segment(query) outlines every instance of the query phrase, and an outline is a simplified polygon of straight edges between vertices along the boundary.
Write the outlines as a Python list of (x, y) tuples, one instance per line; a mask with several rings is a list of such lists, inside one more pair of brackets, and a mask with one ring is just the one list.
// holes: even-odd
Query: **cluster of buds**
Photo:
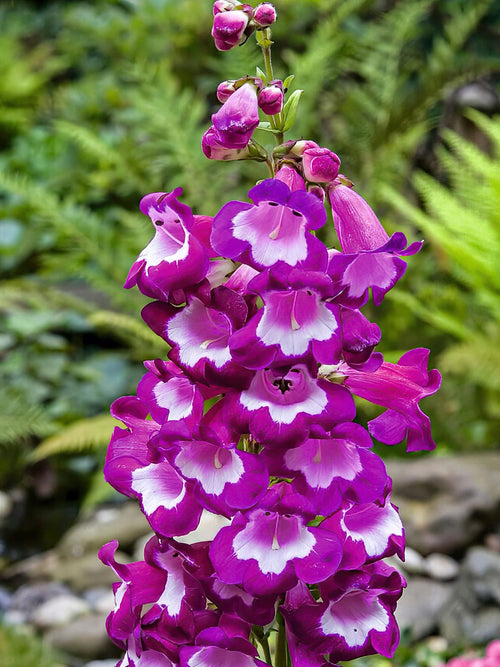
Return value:
[[(112, 406), (112, 414), (124, 425), (115, 429), (107, 453), (104, 476), (113, 487), (127, 496), (137, 498), (154, 534), (145, 547), (144, 560), (125, 565), (115, 559), (116, 541), (103, 546), (99, 555), (121, 580), (115, 586), (116, 607), (107, 620), (108, 634), (126, 652), (120, 667), (248, 667), (263, 666), (324, 667), (372, 653), (392, 656), (399, 640), (394, 611), (405, 583), (400, 574), (382, 560), (395, 554), (404, 558), (404, 530), (396, 507), (391, 502), (391, 482), (382, 460), (372, 451), (372, 437), (391, 446), (406, 439), (409, 452), (434, 449), (429, 419), (421, 410), (418, 401), (439, 389), (440, 373), (427, 369), (429, 351), (418, 347), (391, 364), (375, 348), (381, 336), (379, 327), (360, 312), (371, 298), (377, 306), (406, 270), (405, 257), (417, 253), (422, 243), (408, 244), (400, 231), (389, 237), (369, 206), (338, 173), (340, 161), (333, 152), (307, 141), (283, 143), (265, 159), (275, 172), (250, 190), (249, 201), (228, 201), (214, 217), (195, 215), (180, 199), (181, 191), (148, 194), (141, 202), (141, 211), (150, 218), (156, 234), (131, 267), (125, 288), (136, 286), (153, 301), (141, 311), (146, 324), (169, 345), (166, 359), (149, 360), (135, 396), (120, 397)], [(249, 139), (258, 122), (258, 92), (254, 80), (239, 86), (229, 81), (219, 90), (224, 102), (204, 140), (204, 152), (210, 135), (233, 151), (248, 151)], [(365, 427), (356, 422), (355, 395), (386, 409)], [(328, 221), (324, 200), (331, 208), (340, 248), (328, 249), (315, 234)], [(215, 14), (249, 13), (248, 5), (217, 1)]]
[(205, 155), (210, 159), (220, 160), (265, 159), (262, 153), (255, 144), (251, 143), (252, 136), (260, 121), (259, 114), (259, 108), (266, 114), (273, 116), (282, 112), (284, 99), (284, 90), (283, 81), (273, 80), (264, 86), (262, 79), (255, 77), (246, 77), (239, 80), (230, 80), (222, 82), (217, 89), (217, 96), (222, 105), (218, 112), (212, 115), (212, 125), (204, 134), (202, 140), (202, 148)]
[(216, 0), (213, 9), (214, 16), (212, 34), (217, 50), (226, 51), (245, 42), (255, 29), (269, 28), (276, 20), (276, 11), (273, 5), (269, 3), (261, 3), (254, 10), (250, 5), (241, 3), (234, 0)]

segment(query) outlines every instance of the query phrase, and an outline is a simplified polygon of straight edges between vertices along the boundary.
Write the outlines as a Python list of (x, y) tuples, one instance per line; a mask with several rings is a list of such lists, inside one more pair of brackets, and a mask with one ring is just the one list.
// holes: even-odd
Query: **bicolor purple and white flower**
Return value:
[(195, 296), (190, 297), (186, 306), (178, 308), (159, 302), (150, 303), (143, 309), (142, 314), (147, 324), (171, 345), (170, 358), (193, 377), (202, 382), (235, 386), (248, 385), (250, 374), (234, 363), (229, 347), (229, 340), (232, 333), (243, 325), (247, 316), (248, 308), (243, 296), (223, 286), (219, 286), (211, 291), (209, 299), (203, 300)]
[(318, 270), (325, 270), (327, 261), (326, 248), (310, 231), (318, 229), (323, 226), (326, 220), (326, 212), (321, 202), (313, 195), (301, 190), (290, 191), (289, 187), (279, 179), (267, 179), (250, 190), (249, 195), (254, 204), (235, 201), (229, 202), (222, 208), (214, 219), (212, 231), (212, 246), (223, 256), (243, 262), (259, 270), (275, 267), (278, 263), (294, 267)]
[[(143, 511), (153, 529), (161, 535), (169, 537), (177, 535), (183, 535), (195, 529), (200, 519), (202, 508), (195, 499), (192, 493), (191, 483), (186, 481), (166, 459), (152, 462), (150, 445), (152, 438), (157, 438), (160, 431), (160, 425), (144, 417), (144, 419), (128, 418), (127, 429), (115, 428), (107, 453), (104, 469), (105, 479), (122, 494), (139, 499)], [(142, 402), (136, 399), (139, 406), (143, 406)]]
[(266, 448), (264, 455), (268, 463), (270, 472), (275, 476), (293, 479), (292, 488), (309, 500), (318, 515), (327, 516), (338, 509), (346, 499), (356, 503), (369, 503), (381, 497), (389, 480), (383, 461), (371, 451), (372, 441), (367, 431), (360, 425), (349, 421), (336, 426), (328, 433), (316, 427), (306, 440), (295, 447), (282, 450)]
[(396, 570), (379, 561), (356, 570), (339, 572), (328, 580), (319, 584), (319, 588), (322, 601), (302, 605), (291, 614), (283, 607), (283, 613), (289, 622), (296, 636), (321, 654), (329, 653), (335, 660), (350, 660), (366, 655), (377, 653), (387, 657), (392, 657), (399, 640), (399, 631), (393, 613), (405, 582)]
[(314, 516), (314, 512), (306, 499), (292, 492), (286, 482), (273, 486), (256, 508), (248, 512), (236, 514), (231, 526), (222, 529), (215, 538), (210, 548), (210, 557), (218, 576), (224, 583), (240, 585), (249, 593), (259, 595), (284, 592), (295, 585), (299, 579), (310, 584), (325, 580), (336, 571), (341, 559), (341, 542), (334, 533), (306, 525)]
[(264, 460), (256, 455), (238, 450), (234, 447), (224, 446), (216, 437), (214, 432), (212, 441), (196, 439), (188, 440), (173, 440), (171, 452), (169, 457), (173, 464), (185, 479), (192, 480), (194, 497), (207, 510), (228, 517), (233, 516), (237, 510), (250, 508), (256, 504), (268, 489), (269, 477)]
[(152, 419), (160, 425), (167, 420), (173, 421), (186, 420), (194, 424), (198, 423), (202, 416), (204, 400), (202, 395), (196, 384), (190, 381), (173, 362), (158, 359), (144, 363), (148, 371), (139, 383), (137, 389), (137, 396), (148, 406)]
[(391, 504), (389, 494), (382, 502), (356, 503), (344, 502), (344, 507), (320, 524), (323, 529), (335, 532), (344, 543), (344, 550), (340, 569), (354, 569), (365, 563), (397, 554), (404, 561), (404, 529), (398, 512), (395, 506)]
[(292, 366), (265, 368), (256, 372), (248, 388), (237, 394), (228, 394), (224, 400), (224, 409), (228, 419), (240, 432), (249, 432), (256, 441), (267, 447), (282, 446), (291, 446), (306, 438), (311, 424), (318, 424), (327, 429), (332, 428), (336, 423), (353, 420), (355, 413), (355, 406), (350, 392), (340, 385), (316, 378), (305, 364), (297, 364)]
[(170, 193), (152, 193), (141, 199), (140, 210), (151, 219), (155, 228), (155, 236), (138, 257), (132, 266), (124, 286), (128, 289), (136, 284), (143, 294), (150, 297), (168, 301), (171, 292), (191, 287), (205, 278), (208, 268), (208, 253), (198, 238), (192, 233), (194, 218), (190, 208), (177, 200), (183, 189), (179, 188)]

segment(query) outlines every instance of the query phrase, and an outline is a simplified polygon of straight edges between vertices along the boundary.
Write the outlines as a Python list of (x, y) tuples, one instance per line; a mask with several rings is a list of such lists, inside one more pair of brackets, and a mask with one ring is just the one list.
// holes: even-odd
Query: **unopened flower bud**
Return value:
[(259, 26), (266, 27), (270, 26), (276, 21), (277, 15), (275, 7), (270, 3), (262, 3), (255, 8), (253, 15), (254, 19)]
[(324, 202), (325, 195), (323, 187), (322, 187), (318, 185), (312, 185), (307, 188), (307, 190), (312, 194), (313, 194), (319, 199), (323, 202)]
[(244, 32), (247, 27), (249, 18), (245, 12), (237, 10), (221, 11), (214, 16), (212, 32), (215, 42), (216, 48), (221, 51), (227, 51), (244, 41)]
[(214, 16), (219, 13), (223, 12), (232, 11), (241, 3), (236, 0), (215, 0), (213, 7), (213, 14)]
[(304, 151), (302, 156), (303, 172), (306, 180), (314, 182), (327, 183), (334, 181), (338, 174), (340, 164), (340, 160), (336, 154), (326, 148), (316, 147), (308, 148)]
[(245, 83), (232, 94), (217, 113), (212, 116), (212, 121), (219, 135), (222, 144), (227, 148), (231, 148), (238, 149), (246, 147), (253, 133), (259, 122), (257, 96), (257, 92), (253, 84), (249, 83)]
[(240, 148), (227, 148), (223, 143), (217, 131), (213, 125), (203, 135), (201, 144), (204, 155), (208, 158), (214, 160), (231, 161), (247, 159), (250, 155), (248, 147)]
[(300, 140), (293, 143), (295, 144), (291, 147), (290, 152), (294, 155), (300, 157), (302, 156), (305, 150), (312, 148), (318, 148), (318, 144), (311, 140)]
[(354, 253), (374, 250), (384, 245), (390, 239), (376, 215), (366, 201), (354, 190), (344, 185), (335, 185), (329, 189), (329, 196), (335, 227), (343, 253)]
[(223, 104), (236, 90), (234, 86), (235, 80), (227, 80), (220, 83), (217, 88), (217, 97), (219, 101)]
[(284, 98), (283, 85), (281, 81), (272, 81), (271, 83), (260, 91), (258, 98), (258, 105), (263, 112), (268, 115), (276, 115), (282, 111)]

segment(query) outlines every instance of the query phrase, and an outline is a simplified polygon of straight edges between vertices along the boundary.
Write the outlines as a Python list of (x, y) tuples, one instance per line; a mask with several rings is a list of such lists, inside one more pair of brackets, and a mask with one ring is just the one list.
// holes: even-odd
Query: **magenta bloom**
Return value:
[[(298, 579), (312, 584), (324, 580), (336, 571), (341, 558), (341, 544), (336, 535), (306, 524), (315, 515), (304, 500), (290, 492), (289, 488), (282, 484), (274, 486), (256, 508), (245, 514), (237, 514), (231, 525), (221, 530), (210, 547), (210, 557), (220, 579), (225, 583), (242, 585), (245, 590), (254, 595), (262, 595), (283, 592), (296, 584)], [(283, 494), (281, 500), (278, 494)]]
[(259, 270), (273, 267), (279, 263), (294, 267), (324, 270), (327, 261), (325, 246), (308, 231), (319, 229), (326, 222), (326, 212), (321, 202), (313, 195), (301, 190), (291, 192), (286, 184), (277, 179), (268, 179), (251, 189), (249, 195), (255, 204), (233, 201), (224, 206), (214, 219), (212, 230), (212, 245), (222, 255), (245, 263)]
[(150, 217), (155, 227), (155, 236), (149, 244), (140, 254), (132, 266), (124, 286), (128, 289), (136, 284), (145, 295), (167, 301), (172, 291), (193, 286), (204, 278), (208, 269), (208, 254), (201, 241), (193, 234), (194, 218), (190, 208), (177, 200), (182, 192), (182, 188), (178, 188), (171, 193), (153, 193), (146, 196), (140, 201), (141, 212)]
[(312, 647), (320, 654), (330, 653), (335, 660), (350, 660), (377, 652), (391, 658), (399, 641), (399, 632), (393, 613), (405, 583), (397, 571), (381, 562), (376, 562), (356, 570), (339, 572), (328, 580), (319, 584), (322, 601), (305, 604), (291, 613), (284, 606), (283, 611), (294, 633), (303, 643)]
[(395, 445), (407, 437), (407, 451), (433, 450), (435, 446), (431, 433), (430, 418), (423, 413), (418, 404), (421, 399), (434, 393), (438, 390), (441, 383), (440, 373), (435, 369), (427, 371), (429, 349), (417, 348), (404, 354), (396, 365), (385, 361), (374, 373), (365, 373), (349, 368), (344, 364), (340, 364), (338, 371), (346, 376), (345, 385), (356, 395), (388, 409), (378, 417), (368, 422), (369, 430), (373, 437), (386, 444)]
[(213, 22), (212, 35), (214, 39), (216, 48), (221, 51), (227, 51), (241, 43), (244, 39), (245, 30), (248, 24), (248, 15), (242, 11), (236, 10), (230, 10), (228, 11), (221, 11), (215, 14)]
[[(259, 122), (257, 90), (253, 83), (245, 83), (232, 94), (226, 101), (218, 112), (212, 116), (212, 122), (222, 146), (229, 149), (242, 149), (246, 147), (253, 133)], [(228, 13), (223, 13), (216, 16), (227, 16)], [(235, 12), (243, 16), (243, 12)]]
[(228, 148), (213, 125), (204, 133), (202, 140), (202, 149), (205, 156), (210, 159), (225, 161), (231, 161), (242, 160), (248, 158), (250, 154), (246, 144), (243, 148)]

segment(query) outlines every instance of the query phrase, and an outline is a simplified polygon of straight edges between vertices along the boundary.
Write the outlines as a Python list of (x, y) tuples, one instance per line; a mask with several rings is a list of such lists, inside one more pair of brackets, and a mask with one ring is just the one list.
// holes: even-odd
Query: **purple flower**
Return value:
[(218, 575), (224, 583), (242, 585), (250, 594), (261, 595), (283, 592), (296, 584), (299, 579), (310, 584), (325, 580), (335, 572), (341, 559), (341, 544), (335, 534), (306, 525), (315, 516), (306, 500), (291, 492), (287, 484), (273, 487), (255, 509), (245, 513), (237, 514), (230, 527), (221, 528), (210, 548), (210, 557)]
[[(185, 479), (193, 481), (193, 495), (204, 508), (230, 518), (240, 509), (248, 509), (257, 503), (267, 490), (269, 477), (263, 458), (253, 454), (241, 451), (232, 446), (224, 446), (215, 433), (206, 431), (204, 440), (201, 435), (190, 440), (172, 439), (172, 448), (169, 458)], [(207, 440), (211, 435), (211, 441)]]
[(184, 420), (195, 423), (200, 420), (203, 412), (203, 397), (199, 389), (180, 370), (174, 363), (158, 360), (145, 362), (148, 371), (137, 386), (137, 396), (148, 406), (152, 419), (161, 424), (167, 420), (173, 421)]
[(142, 199), (140, 205), (141, 211), (151, 219), (155, 227), (155, 236), (149, 244), (140, 254), (132, 266), (124, 286), (128, 289), (136, 284), (144, 295), (167, 301), (171, 291), (191, 287), (204, 278), (208, 268), (208, 253), (196, 236), (192, 233), (194, 219), (190, 208), (177, 200), (182, 192), (182, 188), (178, 188), (171, 193), (151, 193)]
[[(127, 429), (115, 428), (108, 448), (104, 470), (104, 476), (111, 485), (124, 495), (137, 497), (141, 501), (141, 506), (153, 530), (164, 536), (184, 535), (195, 529), (198, 524), (202, 509), (193, 496), (190, 486), (167, 460), (152, 462), (150, 458), (150, 443), (153, 437), (157, 437), (160, 427), (156, 422), (146, 419), (147, 409), (141, 401), (128, 397), (124, 399), (120, 399), (113, 404), (113, 415), (126, 423)], [(142, 414), (136, 415), (142, 409)]]
[(328, 191), (335, 227), (340, 243), (343, 252), (350, 254), (374, 250), (388, 243), (389, 237), (373, 211), (366, 201), (354, 189), (342, 184), (333, 184)]
[(221, 285), (211, 291), (209, 299), (203, 300), (193, 296), (184, 308), (176, 308), (160, 302), (154, 302), (147, 305), (142, 312), (143, 317), (150, 327), (172, 346), (169, 356), (182, 368), (186, 369), (191, 376), (202, 382), (210, 382), (217, 385), (247, 386), (251, 376), (249, 372), (236, 365), (233, 361), (229, 347), (229, 339), (234, 330), (242, 326), (246, 318), (248, 310), (245, 300), (241, 295)]
[[(343, 559), (338, 569), (347, 570), (354, 569), (362, 565), (366, 562), (387, 557), (396, 554), (404, 560), (404, 529), (396, 507), (390, 503), (390, 499), (388, 495), (382, 502), (354, 503), (345, 502), (343, 508), (321, 523), (320, 527), (335, 533), (344, 544)], [(391, 481), (386, 476), (386, 482)]]
[(180, 649), (180, 660), (179, 667), (235, 667), (267, 667), (265, 663), (258, 659), (257, 650), (253, 644), (241, 637), (229, 635), (220, 628), (209, 628), (199, 634), (196, 640), (196, 646), (184, 647)]
[(216, 48), (221, 51), (226, 51), (243, 42), (245, 38), (244, 34), (248, 24), (249, 17), (245, 12), (238, 10), (219, 11), (214, 15), (212, 33), (215, 43)]
[(310, 182), (329, 183), (336, 179), (338, 174), (340, 164), (340, 160), (336, 154), (326, 148), (314, 147), (305, 149), (302, 155), (302, 165), (304, 176)]
[(407, 242), (404, 234), (396, 231), (384, 245), (371, 251), (361, 251), (357, 253), (349, 254), (341, 253), (334, 250), (330, 251), (330, 260), (328, 268), (328, 272), (337, 287), (338, 295), (335, 300), (342, 305), (352, 308), (360, 308), (369, 300), (369, 291), (371, 287), (374, 305), (380, 305), (385, 295), (403, 275), (406, 269), (406, 262), (398, 257), (416, 254), (420, 249), (423, 243), (415, 242), (406, 248)]
[(400, 596), (405, 582), (397, 572), (380, 561), (356, 570), (340, 572), (318, 586), (322, 601), (305, 604), (291, 613), (284, 607), (283, 612), (296, 636), (320, 654), (330, 653), (335, 660), (350, 660), (377, 652), (386, 657), (392, 657), (399, 640), (399, 631), (393, 615), (397, 600)]
[(421, 399), (434, 393), (438, 390), (441, 383), (440, 373), (435, 369), (427, 371), (429, 349), (418, 348), (404, 354), (396, 365), (385, 361), (374, 373), (366, 373), (350, 368), (345, 364), (340, 364), (339, 371), (345, 378), (345, 386), (355, 394), (371, 402), (389, 409), (368, 423), (369, 430), (373, 437), (390, 446), (398, 443), (407, 437), (407, 451), (433, 450), (435, 446), (431, 433), (430, 419), (420, 408), (418, 403)]
[(205, 156), (210, 159), (225, 161), (231, 161), (247, 159), (250, 155), (250, 152), (246, 144), (243, 148), (228, 148), (213, 125), (204, 133), (202, 140), (202, 149)]
[(318, 272), (310, 272), (293, 270), (287, 272), (261, 273), (248, 286), (263, 299), (264, 305), (250, 320), (245, 326), (234, 333), (229, 342), (234, 360), (248, 368), (258, 369), (269, 365), (274, 361), (285, 364), (312, 354), (317, 361), (324, 363), (334, 363), (340, 359), (340, 327), (338, 319), (339, 310), (337, 306), (327, 303), (324, 299), (332, 294), (332, 284), (328, 277)]
[(309, 425), (318, 424), (326, 429), (331, 428), (337, 423), (352, 420), (355, 415), (355, 406), (351, 395), (343, 386), (315, 378), (305, 364), (265, 369), (257, 371), (249, 387), (238, 394), (227, 395), (225, 399), (224, 410), (230, 423), (241, 432), (249, 432), (255, 440), (267, 447), (291, 446), (306, 438), (309, 430)]
[(321, 270), (326, 268), (327, 259), (325, 246), (308, 231), (318, 229), (326, 222), (326, 212), (320, 201), (315, 197), (304, 191), (298, 190), (291, 192), (286, 184), (277, 179), (268, 179), (251, 189), (249, 195), (255, 204), (234, 201), (227, 203), (216, 216), (213, 223), (211, 240), (214, 248), (223, 256), (243, 262), (259, 270), (273, 267), (279, 263), (294, 267)]
[[(242, 149), (246, 147), (253, 133), (259, 122), (257, 91), (255, 85), (251, 83), (245, 83), (236, 90), (226, 101), (218, 112), (212, 116), (212, 122), (221, 145), (228, 149)], [(227, 16), (226, 12), (217, 16)], [(235, 12), (243, 16), (242, 12)]]
[(338, 509), (344, 500), (348, 499), (352, 502), (361, 503), (371, 502), (382, 495), (389, 479), (382, 461), (379, 457), (369, 450), (372, 446), (371, 438), (365, 429), (358, 424), (347, 422), (334, 427), (330, 433), (322, 432), (318, 429), (303, 442), (296, 446), (285, 450), (266, 449), (264, 453), (272, 475), (293, 479), (292, 487), (309, 500), (317, 513), (326, 516)]

